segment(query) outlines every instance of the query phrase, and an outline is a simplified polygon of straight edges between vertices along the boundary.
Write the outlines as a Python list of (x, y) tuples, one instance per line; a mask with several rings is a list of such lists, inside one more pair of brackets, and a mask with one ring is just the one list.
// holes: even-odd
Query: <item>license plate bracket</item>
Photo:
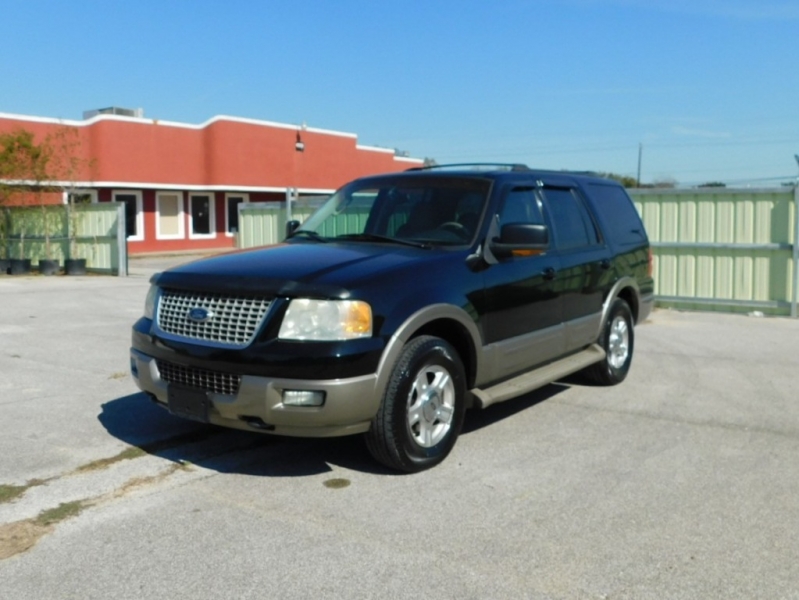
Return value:
[(209, 413), (211, 402), (206, 392), (202, 390), (174, 385), (168, 385), (168, 409), (173, 415), (192, 420), (205, 423), (209, 422)]

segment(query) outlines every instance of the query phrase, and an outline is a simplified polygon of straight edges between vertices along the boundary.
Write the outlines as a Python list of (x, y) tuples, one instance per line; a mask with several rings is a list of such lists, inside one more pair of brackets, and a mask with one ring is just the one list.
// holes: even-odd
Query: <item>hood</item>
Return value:
[(430, 260), (442, 251), (383, 244), (293, 242), (257, 249), (234, 252), (198, 260), (169, 270), (154, 276), (152, 282), (164, 287), (202, 291), (225, 291), (243, 293), (346, 298), (352, 289), (365, 279)]

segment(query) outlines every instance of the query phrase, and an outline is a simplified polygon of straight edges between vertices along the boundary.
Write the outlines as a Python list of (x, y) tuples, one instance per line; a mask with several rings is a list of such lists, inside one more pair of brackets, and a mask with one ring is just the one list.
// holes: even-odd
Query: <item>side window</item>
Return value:
[(603, 227), (607, 232), (608, 237), (623, 245), (640, 244), (646, 237), (641, 219), (632, 201), (623, 188), (615, 185), (596, 184), (589, 186), (590, 192), (598, 211)]
[(550, 214), (558, 247), (562, 250), (567, 250), (595, 245), (599, 241), (595, 226), (582, 201), (571, 189), (553, 188), (545, 188), (544, 194), (548, 210)]
[(498, 216), (500, 226), (510, 223), (523, 223), (544, 224), (544, 220), (542, 214), (540, 204), (533, 188), (529, 187), (518, 187), (511, 190), (507, 195)]

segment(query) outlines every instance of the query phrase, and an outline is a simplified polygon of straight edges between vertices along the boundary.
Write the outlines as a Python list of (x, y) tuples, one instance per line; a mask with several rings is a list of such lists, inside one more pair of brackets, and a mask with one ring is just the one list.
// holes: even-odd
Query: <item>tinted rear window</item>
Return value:
[(610, 240), (622, 245), (639, 244), (647, 239), (642, 221), (633, 203), (623, 188), (613, 185), (589, 184), (588, 189), (594, 204), (599, 212), (599, 218)]

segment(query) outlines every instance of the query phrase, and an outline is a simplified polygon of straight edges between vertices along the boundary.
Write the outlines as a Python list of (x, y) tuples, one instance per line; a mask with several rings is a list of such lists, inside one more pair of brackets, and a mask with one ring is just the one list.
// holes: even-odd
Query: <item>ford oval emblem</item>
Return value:
[(204, 323), (211, 320), (214, 316), (213, 312), (210, 311), (202, 307), (194, 307), (189, 310), (188, 317), (191, 320), (200, 323)]

